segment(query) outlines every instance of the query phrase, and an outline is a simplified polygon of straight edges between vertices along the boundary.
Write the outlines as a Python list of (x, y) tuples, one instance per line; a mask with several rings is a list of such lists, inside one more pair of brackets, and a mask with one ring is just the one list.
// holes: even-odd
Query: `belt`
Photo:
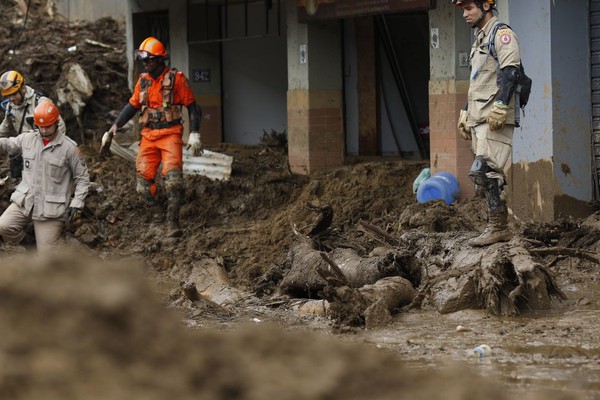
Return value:
[(181, 124), (182, 123), (181, 119), (177, 119), (170, 122), (165, 121), (157, 122), (148, 122), (145, 126), (151, 129), (162, 129)]

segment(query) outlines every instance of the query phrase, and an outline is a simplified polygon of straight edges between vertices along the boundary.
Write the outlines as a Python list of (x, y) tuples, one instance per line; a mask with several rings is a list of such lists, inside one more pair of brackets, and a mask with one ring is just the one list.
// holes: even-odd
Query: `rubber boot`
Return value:
[(180, 237), (184, 234), (180, 227), (179, 220), (179, 215), (181, 206), (183, 199), (183, 184), (181, 171), (177, 170), (170, 170), (167, 174), (165, 184), (167, 192), (168, 203), (167, 208), (167, 237)]
[(167, 221), (167, 237), (181, 237), (183, 233), (180, 227), (179, 220), (179, 214), (181, 206), (181, 201), (182, 197), (180, 191), (173, 191), (173, 190), (168, 193)]
[(141, 194), (147, 207), (154, 207), (156, 204), (156, 198), (157, 186), (154, 180), (147, 181), (140, 177), (137, 177), (136, 191)]
[(513, 236), (512, 232), (508, 229), (507, 218), (508, 220), (508, 212), (505, 202), (501, 199), (500, 194), (501, 190), (496, 179), (488, 179), (484, 188), (486, 198), (488, 205), (488, 222), (486, 227), (479, 237), (470, 239), (467, 243), (471, 246), (477, 247), (490, 245), (495, 243), (509, 241)]

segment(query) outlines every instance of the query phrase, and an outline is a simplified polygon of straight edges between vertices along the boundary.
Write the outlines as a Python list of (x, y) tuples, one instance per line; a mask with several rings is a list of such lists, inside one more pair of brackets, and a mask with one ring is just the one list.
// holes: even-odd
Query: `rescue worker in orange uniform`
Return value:
[(202, 154), (202, 145), (199, 130), (201, 111), (197, 104), (187, 77), (181, 72), (166, 65), (167, 52), (163, 44), (154, 37), (147, 37), (136, 52), (136, 59), (142, 61), (145, 71), (139, 77), (131, 97), (120, 113), (115, 122), (103, 136), (102, 147), (109, 146), (116, 131), (126, 123), (139, 111), (139, 120), (141, 127), (141, 137), (136, 163), (137, 180), (136, 191), (144, 196), (149, 205), (155, 204), (155, 197), (157, 189), (155, 180), (159, 165), (162, 163), (162, 175), (165, 179), (165, 190), (168, 198), (167, 221), (169, 229), (168, 236), (175, 237), (182, 235), (179, 222), (179, 214), (183, 199), (184, 186), (183, 179), (183, 122), (182, 106), (188, 109), (190, 130), (188, 146), (196, 156)]

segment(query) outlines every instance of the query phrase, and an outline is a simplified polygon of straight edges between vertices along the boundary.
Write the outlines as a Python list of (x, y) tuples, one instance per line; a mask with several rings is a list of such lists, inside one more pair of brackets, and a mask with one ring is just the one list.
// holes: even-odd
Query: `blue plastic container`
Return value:
[(435, 174), (420, 184), (417, 191), (417, 201), (420, 203), (426, 202), (432, 200), (442, 199), (449, 205), (453, 204), (458, 199), (460, 192), (457, 178), (453, 174), (446, 172), (440, 172)]

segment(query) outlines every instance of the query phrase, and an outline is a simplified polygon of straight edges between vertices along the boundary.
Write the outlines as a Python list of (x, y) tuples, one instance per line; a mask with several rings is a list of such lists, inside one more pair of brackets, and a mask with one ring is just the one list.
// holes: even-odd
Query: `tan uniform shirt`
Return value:
[[(16, 136), (21, 133), (29, 130), (36, 129), (33, 123), (33, 115), (35, 108), (40, 102), (50, 100), (44, 96), (36, 95), (35, 90), (28, 86), (26, 86), (25, 94), (23, 103), (19, 105), (15, 105), (9, 101), (8, 104), (4, 119), (0, 125), (0, 137), (7, 137)], [(59, 132), (66, 133), (66, 127), (62, 117), (59, 120)], [(31, 123), (29, 122), (27, 117), (31, 117), (30, 119)], [(22, 123), (22, 127), (20, 133), (19, 130)]]
[[(498, 23), (498, 19), (494, 15), (481, 30), (477, 29), (476, 38), (471, 48), (470, 59), (471, 67), (470, 76), (470, 82), (468, 94), (468, 124), (473, 126), (484, 123), (499, 92), (499, 78), (498, 74), (502, 68), (509, 66), (518, 67), (521, 63), (518, 39), (514, 32), (508, 27), (500, 28), (497, 32), (494, 44), (496, 53), (498, 57), (498, 62), (489, 52), (489, 45), (490, 35), (494, 27)], [(515, 95), (513, 95), (509, 104), (506, 124), (515, 124)]]
[(68, 207), (83, 208), (90, 184), (87, 166), (74, 141), (67, 136), (59, 132), (55, 138), (45, 146), (38, 130), (27, 131), (16, 137), (6, 138), (0, 138), (0, 153), (22, 154), (24, 161), (22, 180), (17, 186), (11, 197), (12, 202), (25, 209), (24, 215), (31, 215), (32, 220), (66, 219)]

